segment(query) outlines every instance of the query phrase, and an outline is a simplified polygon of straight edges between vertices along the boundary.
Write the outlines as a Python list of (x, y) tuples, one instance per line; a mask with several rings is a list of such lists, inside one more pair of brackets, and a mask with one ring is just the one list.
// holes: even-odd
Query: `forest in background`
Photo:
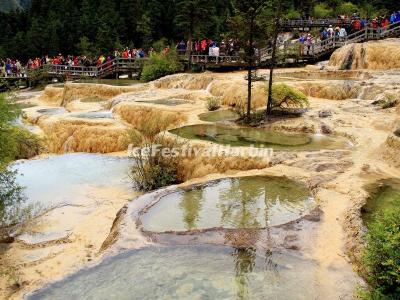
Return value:
[[(219, 41), (224, 37), (240, 36), (241, 24), (235, 3), (244, 1), (226, 0), (207, 1), (203, 0), (43, 0), (32, 0), (26, 10), (18, 9), (8, 12), (0, 12), (0, 58), (10, 57), (25, 60), (30, 57), (46, 55), (66, 54), (91, 56), (110, 51), (115, 48), (130, 47), (142, 47), (147, 48), (155, 44), (174, 43), (182, 39), (187, 39), (189, 35), (195, 38), (207, 38)], [(279, 0), (283, 17), (297, 18), (309, 15), (315, 17), (335, 17), (339, 14), (351, 14), (357, 11), (362, 16), (372, 17), (387, 14), (400, 9), (396, 0), (377, 0), (365, 1), (355, 0), (351, 2), (336, 0), (323, 2), (312, 0)], [(264, 13), (264, 19), (271, 19), (275, 8), (274, 0), (266, 1), (269, 5)], [(16, 2), (28, 5), (26, 0)], [(8, 0), (4, 2), (14, 2), (17, 0)]]
[(26, 9), (28, 8), (30, 4), (30, 0), (1, 0), (0, 3), (0, 12), (7, 12), (18, 9)]

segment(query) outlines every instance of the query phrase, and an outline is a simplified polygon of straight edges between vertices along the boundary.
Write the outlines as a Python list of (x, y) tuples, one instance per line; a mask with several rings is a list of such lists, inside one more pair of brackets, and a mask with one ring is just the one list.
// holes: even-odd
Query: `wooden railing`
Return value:
[[(145, 58), (117, 58), (106, 62), (98, 66), (78, 66), (56, 65), (50, 64), (42, 65), (39, 69), (53, 75), (64, 75), (68, 77), (88, 77), (99, 78), (118, 73), (119, 72), (134, 72), (140, 70), (145, 59)], [(29, 78), (29, 70), (27, 75)]]
[[(279, 43), (277, 49), (277, 60), (283, 61), (287, 58), (296, 58), (306, 60), (314, 59), (315, 60), (339, 48), (348, 44), (380, 39), (392, 36), (400, 36), (400, 21), (389, 25), (385, 28), (380, 28), (376, 29), (367, 27), (344, 37), (333, 37), (322, 41), (318, 41), (310, 45), (301, 44), (297, 41), (293, 42), (289, 41)], [(88, 67), (82, 66), (46, 65), (39, 67), (44, 71), (56, 75), (64, 75), (68, 77), (87, 77), (100, 78), (123, 72), (135, 72), (140, 70), (146, 58), (116, 58), (99, 66), (92, 66)], [(191, 63), (202, 65), (241, 66), (245, 65), (245, 58), (238, 55), (230, 56), (225, 55), (221, 56), (197, 55), (191, 55)], [(266, 47), (259, 50), (258, 55), (253, 58), (253, 62), (256, 64), (268, 63), (271, 59), (272, 55), (272, 47)], [(10, 76), (7, 78), (25, 78), (29, 77), (29, 70), (27, 74), (23, 74), (22, 77)], [(188, 56), (179, 57), (183, 63), (188, 63)], [(291, 22), (300, 22), (300, 20), (291, 20)], [(329, 22), (329, 19), (324, 20)]]
[[(337, 49), (348, 44), (380, 39), (392, 36), (400, 36), (400, 21), (389, 25), (385, 28), (380, 28), (376, 29), (367, 27), (344, 37), (334, 37), (326, 39), (322, 41), (318, 41), (309, 45), (305, 44), (301, 44), (297, 41), (293, 43), (289, 41), (284, 43), (277, 48), (277, 56), (284, 58), (295, 54), (297, 48), (298, 52), (297, 56), (301, 58), (312, 58), (316, 59)], [(268, 47), (260, 49), (260, 62), (266, 62), (270, 60), (272, 56), (272, 48)]]
[(243, 59), (239, 56), (225, 56), (227, 55), (222, 56), (218, 56), (200, 55), (192, 55), (191, 58), (192, 63), (201, 64), (215, 64), (228, 63), (226, 64), (233, 63), (244, 63)]
[(283, 19), (279, 21), (279, 26), (282, 28), (288, 29), (293, 28), (301, 28), (320, 27), (332, 25), (333, 26), (337, 26), (350, 25), (352, 20), (350, 19), (329, 18), (325, 18), (323, 19), (294, 19), (290, 20), (286, 19), (287, 20)]

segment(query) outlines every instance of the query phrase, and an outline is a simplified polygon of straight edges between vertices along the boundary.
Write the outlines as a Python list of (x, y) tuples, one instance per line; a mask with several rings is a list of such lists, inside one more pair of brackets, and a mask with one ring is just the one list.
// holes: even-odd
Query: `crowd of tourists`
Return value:
[[(25, 77), (28, 70), (34, 70), (46, 65), (55, 65), (75, 67), (83, 66), (85, 67), (96, 66), (100, 66), (117, 58), (132, 59), (149, 57), (156, 52), (151, 46), (146, 54), (143, 48), (136, 48), (130, 49), (127, 47), (121, 50), (116, 48), (111, 54), (102, 54), (98, 57), (94, 59), (83, 55), (79, 56), (68, 55), (64, 57), (61, 53), (53, 57), (46, 55), (40, 58), (33, 58), (28, 60), (26, 64), (23, 65), (19, 60), (8, 58), (4, 60), (0, 60), (0, 77)], [(195, 41), (191, 43), (182, 41), (177, 44), (176, 49), (179, 54), (186, 54), (190, 46), (192, 50), (192, 54), (201, 54), (213, 56), (236, 55), (239, 51), (240, 48), (238, 40), (223, 41), (219, 44), (215, 41), (208, 39), (204, 39), (200, 41)], [(167, 46), (162, 49), (161, 53), (165, 54), (169, 53), (170, 48)]]
[(182, 55), (190, 52), (195, 55), (221, 56), (238, 56), (240, 49), (240, 41), (237, 39), (222, 40), (219, 44), (217, 41), (209, 39), (201, 39), (203, 40), (188, 41), (186, 42), (182, 40), (176, 46), (177, 53)]
[(93, 59), (83, 55), (79, 56), (67, 55), (66, 57), (59, 53), (57, 56), (51, 57), (47, 55), (40, 58), (36, 58), (28, 59), (27, 64), (22, 64), (19, 60), (8, 58), (4, 60), (0, 60), (0, 77), (22, 77), (26, 76), (27, 71), (37, 69), (45, 65), (54, 65), (74, 67), (84, 67), (99, 66), (112, 60), (117, 57), (130, 58), (142, 58), (146, 56), (145, 52), (141, 49), (130, 49), (127, 48), (122, 51), (116, 49), (113, 54), (101, 55), (97, 58)]
[(371, 19), (361, 17), (356, 13), (351, 17), (344, 15), (338, 17), (336, 24), (332, 25), (332, 24), (327, 27), (321, 29), (318, 36), (314, 35), (310, 33), (304, 33), (300, 34), (298, 41), (300, 44), (300, 51), (302, 55), (309, 54), (311, 50), (314, 43), (318, 41), (323, 41), (331, 38), (335, 38), (340, 41), (345, 40), (348, 35), (361, 30), (367, 27), (378, 30), (385, 29), (391, 24), (398, 22), (400, 22), (400, 11), (391, 13), (390, 17), (382, 16)]
[(94, 62), (85, 56), (75, 56), (69, 55), (65, 57), (60, 54), (52, 58), (47, 55), (40, 58), (36, 58), (28, 59), (27, 63), (23, 65), (19, 60), (15, 59), (10, 59), (0, 60), (0, 77), (22, 77), (26, 76), (27, 70), (34, 70), (39, 68), (44, 65), (54, 65), (77, 66), (91, 66)]
[[(125, 48), (121, 50), (115, 49), (112, 54), (101, 55), (97, 58), (93, 59), (83, 55), (79, 56), (68, 55), (64, 57), (62, 54), (52, 57), (47, 55), (40, 58), (32, 58), (24, 65), (17, 59), (0, 59), (0, 77), (21, 77), (26, 76), (26, 71), (37, 69), (44, 65), (81, 66), (99, 66), (120, 57), (126, 59), (144, 58), (153, 54), (156, 51), (150, 47), (146, 54), (143, 48)], [(396, 11), (389, 16), (382, 16), (371, 19), (361, 17), (356, 13), (350, 17), (346, 15), (338, 16), (337, 21), (333, 24), (321, 29), (318, 35), (309, 33), (301, 33), (299, 39), (301, 54), (309, 54), (313, 44), (318, 41), (323, 41), (333, 37), (343, 41), (348, 35), (363, 29), (367, 27), (379, 30), (386, 28), (392, 24), (400, 21), (400, 11)], [(186, 41), (182, 40), (176, 44), (176, 50), (178, 54), (182, 55), (190, 53), (193, 55), (205, 55), (213, 57), (224, 56), (238, 56), (242, 45), (238, 39), (223, 40), (219, 42), (205, 38), (200, 40)], [(162, 51), (165, 55), (170, 51), (170, 47), (165, 47)], [(257, 55), (258, 49), (254, 44), (253, 48), (254, 54)], [(313, 18), (307, 18), (306, 20), (313, 22)]]
[(8, 59), (2, 60), (1, 58), (0, 63), (0, 77), (16, 76), (19, 77), (24, 73), (24, 69), (20, 61), (18, 60), (14, 60)]

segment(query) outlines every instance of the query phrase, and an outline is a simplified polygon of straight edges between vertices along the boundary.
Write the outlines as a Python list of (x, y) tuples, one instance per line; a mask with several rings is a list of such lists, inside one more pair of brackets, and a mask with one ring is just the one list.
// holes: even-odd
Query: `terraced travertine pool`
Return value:
[(78, 299), (83, 297), (87, 299), (262, 299), (316, 299), (323, 291), (323, 285), (316, 280), (314, 276), (317, 265), (314, 261), (291, 254), (285, 253), (274, 253), (252, 249), (236, 249), (229, 247), (206, 245), (202, 246), (148, 247), (137, 250), (132, 250), (107, 259), (95, 267), (83, 270), (67, 278), (29, 296), (30, 300), (41, 299)]
[(190, 140), (202, 140), (224, 145), (237, 146), (249, 146), (271, 148), (275, 150), (298, 150), (345, 149), (351, 147), (350, 143), (347, 139), (340, 137), (334, 137), (318, 134), (292, 133), (287, 133), (259, 128), (240, 127), (228, 125), (216, 124), (197, 124), (181, 127), (176, 129), (170, 130), (171, 133)]
[(391, 179), (393, 180), (384, 180), (372, 185), (368, 186), (367, 189), (370, 193), (370, 196), (366, 204), (362, 209), (362, 218), (364, 223), (367, 227), (383, 214), (384, 212), (389, 211), (396, 207), (400, 207), (400, 180)]
[(132, 186), (128, 175), (130, 166), (128, 158), (111, 157), (97, 154), (75, 153), (56, 156), (51, 156), (47, 158), (22, 161), (15, 163), (11, 168), (18, 172), (17, 181), (23, 187), (29, 203), (38, 203), (46, 207), (57, 205), (63, 203), (77, 203), (88, 196), (93, 188), (101, 188), (112, 187), (128, 189)]
[(297, 219), (310, 211), (315, 204), (314, 200), (306, 186), (283, 177), (268, 177), (257, 176), (253, 177), (227, 178), (211, 182), (186, 190), (181, 189), (160, 198), (141, 218), (141, 222), (145, 230), (161, 232), (168, 231), (181, 231), (219, 227), (236, 229), (249, 228), (264, 228), (284, 224)]
[(199, 115), (199, 119), (203, 121), (210, 122), (218, 122), (229, 121), (233, 121), (239, 118), (239, 114), (232, 110), (228, 109), (223, 109), (225, 110), (220, 110), (204, 113)]

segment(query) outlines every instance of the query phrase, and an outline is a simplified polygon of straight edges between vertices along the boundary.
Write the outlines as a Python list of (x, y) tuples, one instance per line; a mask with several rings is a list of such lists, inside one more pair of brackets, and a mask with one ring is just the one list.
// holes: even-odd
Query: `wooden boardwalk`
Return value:
[(327, 27), (331, 25), (335, 27), (337, 26), (341, 27), (346, 26), (350, 26), (352, 21), (351, 19), (326, 18), (322, 18), (324, 19), (316, 19), (312, 20), (306, 19), (295, 19), (293, 20), (283, 19), (279, 21), (279, 26), (282, 31), (286, 31), (284, 30), (290, 31), (298, 29), (305, 29), (318, 28)]
[(143, 64), (146, 59), (138, 58), (132, 59), (116, 58), (97, 66), (92, 66), (88, 67), (84, 66), (76, 66), (56, 65), (50, 64), (41, 66), (37, 69), (28, 72), (20, 77), (16, 76), (0, 77), (0, 79), (6, 80), (10, 82), (14, 82), (20, 80), (28, 81), (34, 72), (45, 72), (50, 75), (59, 76), (64, 76), (68, 78), (103, 78), (120, 74), (130, 74), (140, 72), (142, 68)]
[[(363, 42), (373, 40), (378, 40), (393, 37), (400, 37), (400, 22), (392, 24), (385, 28), (374, 29), (367, 27), (361, 30), (348, 35), (343, 38), (335, 37), (329, 38), (323, 41), (318, 41), (310, 45), (301, 44), (297, 41), (288, 41), (278, 44), (276, 56), (277, 58), (277, 64), (284, 65), (303, 63), (310, 63), (315, 62), (327, 57), (339, 48), (349, 44)], [(200, 66), (204, 69), (215, 69), (225, 67), (235, 67), (239, 68), (246, 67), (245, 57), (237, 56), (220, 56), (216, 57), (205, 55), (192, 55), (192, 63)], [(260, 67), (267, 67), (270, 65), (272, 56), (272, 47), (260, 48), (258, 56), (254, 57), (254, 65)], [(332, 24), (331, 21), (337, 21), (337, 19), (332, 20), (326, 19), (321, 20), (315, 20), (313, 24)], [(299, 26), (295, 24), (301, 24), (302, 27), (305, 24), (311, 25), (304, 20), (291, 20), (291, 26)]]
[[(297, 41), (289, 41), (279, 44), (277, 50), (277, 64), (287, 64), (285, 65), (311, 62), (315, 62), (326, 57), (335, 50), (349, 44), (400, 36), (400, 22), (392, 24), (385, 28), (374, 29), (368, 27), (342, 38), (337, 37), (329, 38), (323, 41), (318, 41), (310, 45), (302, 45)], [(140, 73), (145, 59), (141, 58), (128, 59), (120, 58), (116, 58), (99, 66), (90, 67), (80, 66), (50, 65), (43, 66), (39, 69), (51, 75), (63, 75), (69, 78), (102, 78), (126, 74)], [(191, 55), (191, 61), (192, 65), (197, 66), (203, 69), (228, 68), (242, 68), (246, 67), (245, 57), (239, 56), (223, 56)], [(271, 63), (272, 53), (272, 48), (266, 48), (259, 49), (258, 55), (253, 58), (255, 67), (266, 67)], [(17, 80), (29, 80), (29, 73), (24, 77), (16, 77), (0, 78), (13, 82)], [(311, 23), (301, 20), (291, 20), (291, 26), (297, 26)], [(332, 20), (324, 19), (325, 20), (313, 21), (313, 24), (331, 24)], [(188, 63), (188, 56), (183, 55), (181, 58), (182, 63)]]
[[(277, 54), (278, 62), (281, 61), (290, 59), (313, 62), (317, 61), (331, 53), (335, 50), (348, 44), (357, 43), (374, 40), (378, 40), (393, 37), (400, 37), (400, 22), (392, 24), (385, 28), (375, 29), (366, 27), (366, 28), (348, 35), (344, 38), (336, 37), (329, 38), (325, 40), (316, 42), (310, 45), (301, 45), (296, 41), (295, 43), (287, 42), (277, 48)], [(260, 50), (260, 63), (268, 65), (272, 56), (272, 48), (264, 48)]]

